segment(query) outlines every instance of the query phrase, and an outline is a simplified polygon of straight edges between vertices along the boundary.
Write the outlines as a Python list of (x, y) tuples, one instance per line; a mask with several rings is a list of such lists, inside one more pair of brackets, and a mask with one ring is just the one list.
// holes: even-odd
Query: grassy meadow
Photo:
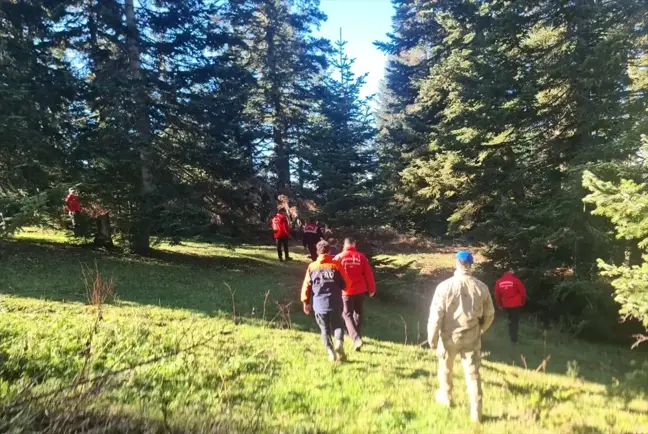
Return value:
[[(296, 262), (277, 263), (273, 246), (232, 246), (185, 241), (180, 246), (159, 245), (151, 258), (144, 259), (93, 250), (71, 244), (59, 233), (30, 229), (0, 243), (0, 431), (101, 432), (243, 432), (348, 433), (414, 432), (418, 433), (648, 433), (648, 356), (645, 352), (581, 342), (556, 331), (545, 332), (530, 319), (521, 326), (520, 347), (514, 348), (508, 343), (505, 317), (498, 317), (483, 342), (484, 421), (479, 427), (470, 423), (462, 370), (458, 362), (455, 371), (455, 408), (448, 410), (435, 405), (436, 363), (434, 355), (419, 344), (424, 341), (428, 307), (435, 284), (451, 272), (453, 250), (441, 248), (416, 253), (384, 254), (375, 257), (379, 296), (365, 303), (367, 344), (361, 353), (349, 353), (349, 361), (339, 365), (328, 362), (313, 318), (302, 314), (298, 296), (307, 260), (298, 246)], [(105, 280), (114, 282), (114, 296), (108, 298), (100, 313), (87, 300), (84, 275), (92, 280), (96, 266)], [(545, 369), (536, 369), (549, 357)]]

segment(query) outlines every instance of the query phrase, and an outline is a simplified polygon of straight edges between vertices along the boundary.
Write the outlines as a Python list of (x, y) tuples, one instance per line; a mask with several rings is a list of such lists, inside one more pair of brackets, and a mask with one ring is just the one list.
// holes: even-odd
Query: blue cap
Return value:
[(456, 257), (459, 260), (466, 263), (471, 264), (474, 262), (473, 257), (470, 252), (464, 250), (460, 250), (462, 251), (457, 252)]

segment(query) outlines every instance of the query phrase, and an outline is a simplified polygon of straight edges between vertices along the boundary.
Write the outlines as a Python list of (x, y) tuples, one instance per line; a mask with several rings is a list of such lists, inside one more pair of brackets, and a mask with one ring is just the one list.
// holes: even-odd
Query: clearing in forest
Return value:
[[(277, 263), (273, 246), (228, 246), (194, 242), (176, 246), (160, 245), (151, 259), (136, 259), (69, 246), (60, 235), (29, 231), (0, 244), (0, 431), (93, 429), (104, 425), (117, 431), (154, 432), (332, 432), (355, 433), (380, 432), (481, 432), (648, 433), (646, 353), (585, 343), (553, 331), (545, 333), (530, 320), (522, 325), (519, 348), (509, 346), (504, 318), (499, 316), (483, 342), (484, 424), (472, 426), (460, 366), (455, 371), (455, 408), (450, 411), (435, 405), (433, 394), (436, 384), (436, 357), (418, 344), (424, 341), (428, 307), (435, 284), (450, 270), (453, 256), (445, 250), (375, 257), (379, 295), (365, 305), (367, 344), (361, 353), (349, 353), (349, 361), (339, 366), (328, 363), (314, 320), (301, 314), (298, 296), (306, 262)], [(93, 280), (96, 265), (105, 281), (113, 280), (115, 296), (108, 298), (100, 314), (88, 302), (82, 271)], [(543, 370), (537, 368), (551, 355)]]

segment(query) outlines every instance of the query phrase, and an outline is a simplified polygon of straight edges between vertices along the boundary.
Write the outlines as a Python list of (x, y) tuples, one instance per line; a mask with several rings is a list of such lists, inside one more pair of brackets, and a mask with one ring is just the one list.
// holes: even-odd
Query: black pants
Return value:
[(518, 339), (519, 320), (520, 312), (520, 307), (514, 308), (505, 308), (508, 315), (508, 328), (510, 340), (513, 343), (517, 343)]
[(282, 250), (282, 246), (285, 253), (285, 258), (288, 259), (290, 258), (289, 253), (289, 245), (288, 247), (289, 238), (288, 237), (284, 237), (276, 239), (276, 243), (278, 258), (283, 261)]
[(317, 253), (316, 244), (307, 244), (306, 246), (309, 252), (312, 261), (314, 261), (316, 260), (318, 256)]
[(323, 342), (327, 350), (333, 350), (332, 341), (333, 337), (336, 341), (343, 341), (344, 332), (342, 327), (343, 321), (342, 322), (341, 312), (337, 311), (329, 312), (315, 313), (315, 318), (320, 329)]
[(365, 294), (359, 294), (357, 295), (343, 296), (343, 318), (345, 322), (348, 333), (352, 340), (355, 341), (362, 337), (363, 306), (364, 302)]

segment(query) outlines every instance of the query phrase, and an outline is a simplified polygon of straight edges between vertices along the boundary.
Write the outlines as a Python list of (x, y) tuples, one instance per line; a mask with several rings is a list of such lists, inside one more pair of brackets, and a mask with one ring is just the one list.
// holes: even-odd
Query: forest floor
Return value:
[[(505, 319), (498, 316), (492, 329), (484, 336), (483, 351), (484, 424), (472, 426), (460, 363), (455, 366), (455, 408), (448, 410), (434, 404), (437, 362), (432, 352), (418, 345), (425, 340), (425, 327), (431, 294), (437, 282), (451, 272), (452, 251), (441, 247), (420, 253), (376, 256), (379, 297), (366, 302), (366, 346), (361, 353), (349, 352), (349, 361), (340, 365), (328, 363), (313, 318), (301, 314), (298, 295), (307, 262), (300, 246), (293, 263), (278, 264), (272, 246), (227, 246), (195, 242), (158, 246), (152, 258), (141, 259), (70, 245), (62, 234), (30, 230), (0, 244), (0, 431), (31, 431), (230, 432), (368, 433), (373, 432), (482, 433), (648, 433), (647, 353), (577, 341), (557, 331), (545, 332), (530, 319), (522, 324), (519, 348), (508, 344)], [(105, 279), (113, 279), (116, 296), (108, 300), (98, 321), (97, 308), (87, 302), (82, 270), (94, 277), (95, 265)], [(537, 369), (550, 354), (544, 370)]]

